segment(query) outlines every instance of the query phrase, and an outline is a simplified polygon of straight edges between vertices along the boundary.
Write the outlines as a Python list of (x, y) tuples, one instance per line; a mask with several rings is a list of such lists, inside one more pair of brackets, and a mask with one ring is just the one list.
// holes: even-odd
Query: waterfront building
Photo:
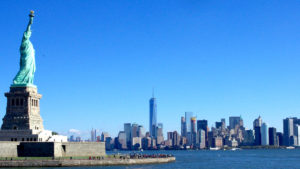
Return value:
[(75, 142), (74, 135), (71, 135), (69, 139), (70, 142)]
[(172, 132), (167, 132), (167, 140), (172, 140), (173, 136)]
[(197, 131), (197, 136), (196, 143), (198, 148), (203, 149), (206, 147), (206, 135), (204, 130), (200, 129)]
[(192, 137), (192, 133), (191, 132), (187, 132), (187, 137), (186, 135), (187, 143), (186, 142), (187, 146), (191, 146), (192, 144), (192, 139), (191, 141)]
[(78, 138), (77, 136), (75, 141), (77, 142), (81, 142), (81, 137), (78, 136)]
[(149, 137), (145, 137), (143, 138), (142, 139), (142, 149), (146, 150), (151, 148), (151, 138)]
[(96, 142), (100, 142), (101, 140), (101, 136), (97, 136), (96, 138)]
[(164, 141), (164, 145), (167, 147), (172, 147), (173, 143), (172, 144), (172, 139), (169, 139)]
[(137, 150), (139, 150), (142, 146), (142, 142), (141, 137), (133, 137), (132, 140), (132, 146), (131, 144), (132, 149)]
[(185, 146), (187, 145), (187, 141), (186, 137), (181, 137), (180, 144), (180, 145)]
[(295, 134), (297, 138), (297, 146), (300, 146), (300, 125), (297, 124), (294, 126), (295, 130)]
[[(138, 137), (138, 124), (134, 123), (133, 123), (131, 127), (131, 139), (134, 137)], [(131, 141), (132, 143), (132, 140)]]
[(213, 141), (214, 135), (212, 131), (209, 131), (207, 135), (208, 135), (207, 142), (206, 140), (207, 144), (205, 144), (209, 147), (212, 147), (213, 145)]
[(223, 147), (223, 138), (218, 136), (216, 138), (215, 136), (212, 140), (212, 147), (216, 147), (220, 148)]
[(266, 123), (262, 123), (261, 132), (261, 145), (269, 145), (269, 140), (268, 131), (268, 127)]
[(126, 133), (124, 131), (120, 131), (117, 138), (118, 142), (118, 146), (117, 144), (118, 149), (127, 149), (126, 137)]
[(262, 125), (262, 119), (260, 115), (258, 118), (253, 121), (253, 129), (255, 129), (255, 127), (261, 127)]
[(192, 117), (191, 120), (191, 144), (195, 146), (196, 144), (197, 131), (196, 130), (196, 117)]
[(115, 148), (114, 145), (114, 140), (110, 137), (106, 137), (105, 142), (105, 146), (106, 150), (113, 150)]
[(171, 134), (173, 134), (172, 139), (172, 146), (174, 147), (178, 147), (180, 144), (180, 136), (177, 131), (175, 131)]
[(149, 102), (150, 107), (149, 110), (150, 108), (149, 113), (150, 114), (149, 121), (149, 126), (150, 136), (155, 138), (156, 131), (155, 131), (157, 123), (157, 109), (156, 98), (154, 98), (154, 93), (153, 95)]
[(276, 134), (278, 142), (278, 143), (279, 146), (283, 146), (284, 145), (283, 140), (283, 133), (279, 132), (278, 132)]
[(105, 142), (107, 137), (109, 137), (109, 134), (106, 132), (102, 132), (101, 137), (101, 141), (104, 142)]
[(197, 131), (199, 131), (201, 129), (205, 131), (205, 133), (206, 143), (204, 144), (208, 145), (208, 128), (209, 130), (208, 125), (208, 121), (203, 119), (204, 120), (197, 120)]
[(278, 145), (277, 141), (276, 128), (272, 127), (270, 127), (269, 130), (269, 145), (276, 146)]
[(158, 123), (157, 127), (156, 128), (156, 133), (157, 131), (156, 136), (156, 144), (160, 145), (164, 141), (163, 130), (163, 124), (162, 123)]
[(225, 130), (226, 126), (226, 122), (225, 118), (222, 118), (221, 120), (222, 124), (222, 128), (224, 128)]
[(256, 126), (254, 129), (255, 133), (255, 145), (258, 145), (256, 146), (261, 145), (261, 127)]
[(238, 142), (235, 138), (231, 138), (233, 139), (229, 141), (229, 146), (232, 147), (237, 147), (238, 146)]
[(223, 123), (221, 122), (215, 122), (215, 125), (216, 129), (222, 128), (223, 127)]
[(143, 126), (141, 125), (139, 125), (138, 128), (138, 135), (137, 133), (138, 137), (144, 138), (142, 137), (145, 137), (145, 130)]
[(283, 120), (283, 142), (285, 146), (289, 146), (291, 145), (290, 142), (290, 137), (293, 136), (294, 132), (293, 128), (294, 128), (293, 118), (287, 118)]
[(126, 139), (127, 147), (130, 147), (131, 141), (131, 123), (125, 123), (124, 126), (124, 131), (126, 135)]
[(254, 132), (253, 130), (245, 130), (243, 135), (244, 135), (243, 145), (248, 145), (246, 146), (253, 145), (255, 143)]
[(297, 141), (297, 136), (293, 135), (294, 136), (290, 136), (290, 140), (289, 143), (290, 141), (290, 146), (297, 146), (298, 139)]
[(186, 137), (187, 130), (186, 127), (186, 122), (185, 117), (181, 117), (181, 136)]
[(233, 117), (229, 117), (229, 128), (231, 129), (235, 129), (235, 127), (238, 126), (236, 125), (243, 126), (242, 118), (237, 116), (231, 116)]
[(193, 112), (185, 112), (185, 114), (186, 128), (187, 132), (191, 132), (191, 119), (193, 116)]
[(96, 133), (96, 129), (92, 129), (91, 132), (91, 142), (96, 142), (97, 140), (97, 139), (96, 136), (97, 138)]
[(151, 147), (155, 149), (156, 147), (157, 149), (157, 144), (155, 139), (151, 138)]

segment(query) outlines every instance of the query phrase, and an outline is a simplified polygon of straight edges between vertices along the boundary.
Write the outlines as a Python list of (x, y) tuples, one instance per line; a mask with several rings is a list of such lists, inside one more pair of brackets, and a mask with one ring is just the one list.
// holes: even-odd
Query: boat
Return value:
[(285, 148), (287, 149), (295, 149), (295, 147), (291, 146), (287, 147)]
[(232, 148), (231, 151), (242, 150), (239, 148)]
[(218, 147), (213, 147), (215, 148), (211, 147), (210, 146), (210, 150), (217, 151), (215, 150), (220, 150), (220, 148)]

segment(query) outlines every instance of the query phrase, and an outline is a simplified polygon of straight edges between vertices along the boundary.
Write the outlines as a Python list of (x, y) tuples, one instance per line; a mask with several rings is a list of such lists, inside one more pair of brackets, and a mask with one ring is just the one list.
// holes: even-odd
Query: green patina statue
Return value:
[(20, 48), (20, 56), (21, 54), (20, 61), (20, 67), (19, 71), (15, 77), (13, 81), (12, 87), (22, 87), (31, 86), (35, 87), (33, 84), (34, 74), (36, 69), (35, 62), (35, 52), (32, 44), (30, 40), (29, 39), (31, 36), (31, 24), (32, 26), (34, 16), (34, 12), (30, 10), (30, 16), (29, 14), (30, 19), (26, 30), (23, 35), (22, 42)]

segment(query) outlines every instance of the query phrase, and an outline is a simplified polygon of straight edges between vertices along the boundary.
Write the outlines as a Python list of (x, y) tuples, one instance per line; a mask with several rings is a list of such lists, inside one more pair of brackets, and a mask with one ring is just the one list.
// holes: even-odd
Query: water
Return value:
[[(222, 151), (160, 151), (145, 151), (142, 153), (158, 154), (156, 153), (173, 154), (176, 158), (176, 162), (164, 164), (146, 165), (121, 166), (101, 167), (63, 167), (58, 169), (125, 169), (187, 169), (241, 169), (239, 168), (248, 169), (291, 169), (300, 168), (300, 149), (289, 150), (283, 149), (273, 149), (271, 150), (252, 150)], [(119, 153), (127, 153), (122, 151)], [(108, 152), (109, 155), (113, 152)], [(49, 169), (55, 169), (50, 167)]]

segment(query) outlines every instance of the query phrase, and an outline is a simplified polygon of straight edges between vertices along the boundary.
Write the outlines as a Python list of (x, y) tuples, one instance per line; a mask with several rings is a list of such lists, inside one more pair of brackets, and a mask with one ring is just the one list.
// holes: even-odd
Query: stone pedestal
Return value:
[(41, 131), (44, 129), (43, 125), (43, 121), (40, 115), (40, 107), (39, 103), (42, 96), (42, 95), (37, 92), (37, 88), (33, 87), (11, 87), (9, 92), (4, 94), (7, 98), (7, 105), (6, 114), (3, 119), (3, 123), (1, 129), (2, 130), (30, 130)]

